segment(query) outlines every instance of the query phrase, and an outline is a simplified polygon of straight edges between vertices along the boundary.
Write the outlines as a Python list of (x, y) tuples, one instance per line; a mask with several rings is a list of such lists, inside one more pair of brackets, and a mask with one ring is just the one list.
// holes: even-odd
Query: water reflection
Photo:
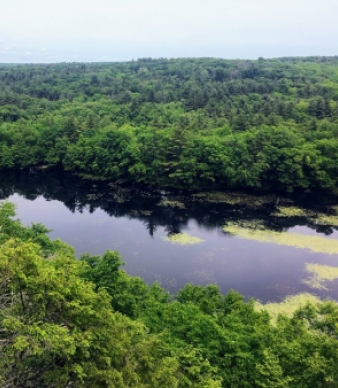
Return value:
[[(103, 209), (110, 217), (126, 217), (140, 219), (149, 233), (152, 237), (159, 226), (164, 226), (168, 235), (180, 233), (190, 219), (195, 219), (199, 225), (212, 229), (224, 225), (226, 221), (249, 220), (258, 220), (268, 229), (279, 232), (287, 230), (296, 226), (306, 226), (321, 234), (330, 235), (338, 228), (333, 226), (316, 224), (315, 219), (311, 220), (305, 217), (296, 217), (284, 218), (271, 216), (282, 200), (280, 196), (270, 197), (271, 201), (261, 206), (245, 206), (241, 203), (233, 205), (221, 203), (209, 203), (195, 200), (192, 196), (185, 193), (166, 192), (159, 190), (151, 190), (139, 187), (122, 187), (113, 183), (94, 182), (82, 179), (69, 173), (64, 173), (56, 171), (23, 171), (11, 172), (1, 172), (0, 191), (0, 199), (4, 199), (16, 193), (31, 201), (41, 196), (48, 201), (55, 200), (61, 201), (71, 212), (82, 212), (86, 210), (92, 213), (97, 209)], [(292, 200), (300, 206), (310, 207), (316, 212), (324, 211), (336, 200), (326, 195), (313, 195), (308, 193), (299, 195)], [(176, 202), (181, 206), (175, 206)]]
[[(319, 263), (336, 267), (337, 257), (295, 248), (242, 240), (223, 232), (222, 228), (225, 224), (239, 221), (243, 224), (256, 224), (277, 232), (288, 231), (292, 233), (319, 234), (326, 238), (337, 238), (337, 226), (317, 225), (315, 218), (303, 217), (286, 218), (273, 216), (278, 206), (293, 201), (293, 205), (321, 213), (335, 203), (335, 198), (325, 195), (315, 197), (312, 193), (291, 198), (276, 196), (257, 200), (253, 197), (245, 196), (245, 205), (237, 200), (233, 204), (221, 202), (219, 195), (215, 201), (207, 202), (197, 196), (180, 192), (168, 192), (137, 187), (124, 187), (113, 183), (91, 182), (72, 175), (53, 171), (39, 171), (35, 173), (22, 172), (0, 172), (0, 199), (11, 198), (19, 204), (18, 215), (26, 222), (41, 222), (53, 229), (52, 238), (59, 237), (74, 246), (79, 254), (89, 250), (94, 254), (101, 254), (107, 249), (115, 249), (120, 251), (126, 264), (125, 268), (131, 275), (140, 276), (149, 283), (159, 281), (165, 288), (174, 293), (188, 282), (204, 285), (216, 282), (225, 293), (232, 287), (247, 296), (252, 296), (264, 301), (279, 300), (290, 294), (314, 291), (301, 281), (308, 277), (305, 263)], [(188, 234), (203, 240), (199, 245), (180, 246), (167, 241), (166, 237), (179, 233)], [(316, 294), (323, 297), (331, 296), (338, 299), (338, 286), (335, 282), (328, 290), (316, 290)]]

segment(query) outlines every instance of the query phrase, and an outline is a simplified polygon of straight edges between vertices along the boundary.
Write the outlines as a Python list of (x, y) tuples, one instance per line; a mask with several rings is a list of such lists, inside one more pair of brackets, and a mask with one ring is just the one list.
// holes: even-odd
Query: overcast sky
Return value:
[(140, 57), (197, 57), (208, 56), (228, 58), (243, 58), (274, 57), (300, 55), (338, 55), (338, 0), (85, 0), (0, 0), (0, 62), (36, 62), (115, 61), (136, 59)]

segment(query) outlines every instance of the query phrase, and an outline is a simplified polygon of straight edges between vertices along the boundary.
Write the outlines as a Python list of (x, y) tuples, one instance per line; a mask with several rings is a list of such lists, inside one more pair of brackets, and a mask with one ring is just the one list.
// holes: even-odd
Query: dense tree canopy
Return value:
[(23, 168), (38, 165), (51, 165), (90, 176), (113, 180), (122, 178), (130, 181), (169, 187), (200, 188), (208, 187), (227, 188), (239, 187), (291, 191), (295, 189), (321, 188), (336, 189), (338, 184), (337, 158), (338, 134), (338, 57), (310, 57), (302, 58), (260, 59), (256, 61), (211, 59), (140, 59), (136, 61), (119, 63), (69, 63), (45, 65), (0, 65), (0, 168)]
[[(0, 65), (0, 169), (10, 169), (49, 165), (88, 176), (116, 181), (120, 179), (153, 185), (182, 188), (253, 188), (290, 191), (297, 189), (322, 188), (333, 190), (338, 189), (338, 57), (309, 57), (251, 61), (211, 59), (149, 59), (120, 63), (29, 65)], [(0, 207), (0, 385), (9, 388), (116, 387), (281, 388), (329, 388), (338, 386), (338, 308), (336, 303), (326, 302), (316, 306), (308, 305), (296, 312), (292, 318), (281, 316), (274, 323), (266, 311), (257, 311), (254, 300), (246, 301), (233, 290), (223, 297), (216, 286), (201, 287), (188, 284), (173, 298), (157, 284), (150, 286), (121, 270), (122, 259), (118, 253), (110, 251), (101, 256), (84, 255), (76, 261), (73, 248), (58, 240), (51, 241), (44, 226), (38, 223), (25, 228), (15, 217), (14, 205), (4, 202)]]
[(15, 388), (118, 387), (144, 387), (253, 388), (270, 387), (291, 388), (336, 387), (338, 382), (338, 305), (332, 302), (324, 302), (316, 306), (308, 305), (297, 311), (292, 318), (281, 315), (274, 323), (266, 311), (257, 311), (254, 301), (244, 302), (243, 297), (232, 290), (224, 297), (214, 285), (204, 287), (188, 284), (173, 299), (158, 285), (147, 286), (141, 279), (131, 277), (119, 268), (123, 262), (117, 252), (108, 251), (102, 256), (84, 255), (77, 261), (72, 248), (58, 240), (51, 241), (46, 234), (48, 230), (40, 224), (24, 227), (14, 219), (14, 205), (4, 202), (0, 207), (1, 244), (0, 254), (0, 383), (2, 387)]

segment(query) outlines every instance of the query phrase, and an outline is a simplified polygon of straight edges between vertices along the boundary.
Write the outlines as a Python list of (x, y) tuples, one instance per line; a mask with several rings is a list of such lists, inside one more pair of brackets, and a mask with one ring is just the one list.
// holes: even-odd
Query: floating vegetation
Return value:
[(248, 229), (234, 223), (230, 223), (223, 227), (223, 231), (240, 238), (257, 241), (259, 242), (270, 243), (304, 249), (309, 249), (315, 252), (330, 254), (338, 254), (338, 240), (323, 238), (324, 237), (306, 235), (294, 233), (281, 232), (277, 232), (265, 229), (266, 230), (258, 229)]
[(316, 224), (323, 225), (334, 226), (338, 226), (338, 215), (332, 215), (322, 214), (318, 214), (315, 219)]
[(193, 194), (192, 196), (194, 200), (213, 203), (224, 203), (233, 205), (235, 204), (239, 204), (240, 200), (238, 196), (227, 194), (229, 193), (217, 192), (207, 192), (205, 193), (201, 193)]
[(322, 302), (318, 297), (309, 293), (302, 293), (297, 295), (287, 296), (285, 300), (279, 303), (270, 303), (264, 304), (257, 302), (255, 304), (255, 309), (258, 311), (267, 310), (271, 317), (272, 317), (272, 321), (275, 323), (279, 314), (283, 314), (291, 318), (295, 312), (300, 308), (305, 306), (309, 303), (313, 305), (317, 305)]
[(186, 245), (192, 245), (200, 243), (205, 241), (197, 237), (192, 236), (186, 233), (179, 233), (177, 234), (172, 234), (167, 237), (164, 238), (165, 241), (168, 241), (175, 244)]
[(239, 220), (235, 223), (227, 224), (230, 225), (235, 225), (241, 228), (245, 229), (249, 229), (254, 231), (257, 230), (265, 230), (267, 229), (262, 220), (252, 218), (254, 219), (244, 220)]
[(316, 289), (320, 289), (327, 290), (329, 289), (323, 284), (324, 282), (324, 281), (320, 279), (316, 276), (315, 275), (311, 277), (312, 278), (302, 280), (302, 283), (307, 285), (312, 288)]
[(338, 278), (338, 267), (334, 267), (330, 266), (317, 264), (307, 263), (306, 266), (306, 270), (313, 274), (309, 279), (303, 280), (303, 283), (313, 288), (322, 289), (328, 290), (327, 289), (324, 284), (327, 281), (332, 281)]
[(307, 214), (303, 209), (295, 207), (277, 207), (277, 212), (272, 213), (273, 216), (280, 217), (305, 217), (308, 215)]
[(157, 204), (157, 206), (166, 207), (172, 208), (185, 209), (185, 204), (181, 202), (172, 200), (163, 200)]
[(200, 201), (212, 203), (224, 203), (230, 205), (244, 205), (250, 207), (259, 207), (270, 203), (274, 203), (277, 199), (273, 196), (257, 196), (240, 193), (232, 192), (234, 193), (224, 192), (218, 192), (208, 192), (193, 194), (192, 197), (195, 201)]
[[(276, 217), (283, 217), (287, 218), (296, 217), (307, 217), (309, 222), (313, 222), (316, 224), (321, 225), (334, 226), (338, 226), (338, 215), (336, 214), (315, 213), (315, 212), (296, 207), (283, 207), (281, 206), (276, 208), (278, 211), (271, 214)], [(336, 208), (332, 206), (331, 211), (336, 212)]]

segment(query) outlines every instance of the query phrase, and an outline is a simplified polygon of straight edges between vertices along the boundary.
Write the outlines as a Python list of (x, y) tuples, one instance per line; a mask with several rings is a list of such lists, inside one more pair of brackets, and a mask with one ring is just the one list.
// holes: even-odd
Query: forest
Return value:
[(247, 60), (228, 60), (209, 58), (154, 59), (146, 58), (128, 62), (104, 63), (73, 63), (20, 65), (0, 64), (0, 169), (15, 169), (55, 167), (91, 178), (181, 189), (235, 189), (292, 192), (296, 190), (324, 189), (335, 193), (338, 187), (338, 57), (292, 57), (290, 58)]
[(60, 388), (64, 387), (121, 388), (164, 388), (186, 388), (190, 387), (207, 388), (272, 388), (293, 388), (336, 387), (338, 382), (338, 305), (332, 302), (322, 302), (316, 305), (308, 304), (296, 311), (291, 318), (281, 314), (274, 321), (266, 310), (257, 310), (254, 300), (244, 301), (244, 297), (233, 291), (223, 296), (215, 285), (204, 287), (188, 284), (173, 297), (156, 284), (149, 286), (139, 278), (132, 277), (122, 270), (123, 260), (116, 251), (107, 251), (103, 256), (82, 255), (78, 261), (73, 248), (59, 240), (52, 241), (47, 235), (48, 229), (39, 223), (25, 228), (15, 217), (15, 206), (8, 201), (0, 204), (0, 280), (0, 386), (10, 388)]

